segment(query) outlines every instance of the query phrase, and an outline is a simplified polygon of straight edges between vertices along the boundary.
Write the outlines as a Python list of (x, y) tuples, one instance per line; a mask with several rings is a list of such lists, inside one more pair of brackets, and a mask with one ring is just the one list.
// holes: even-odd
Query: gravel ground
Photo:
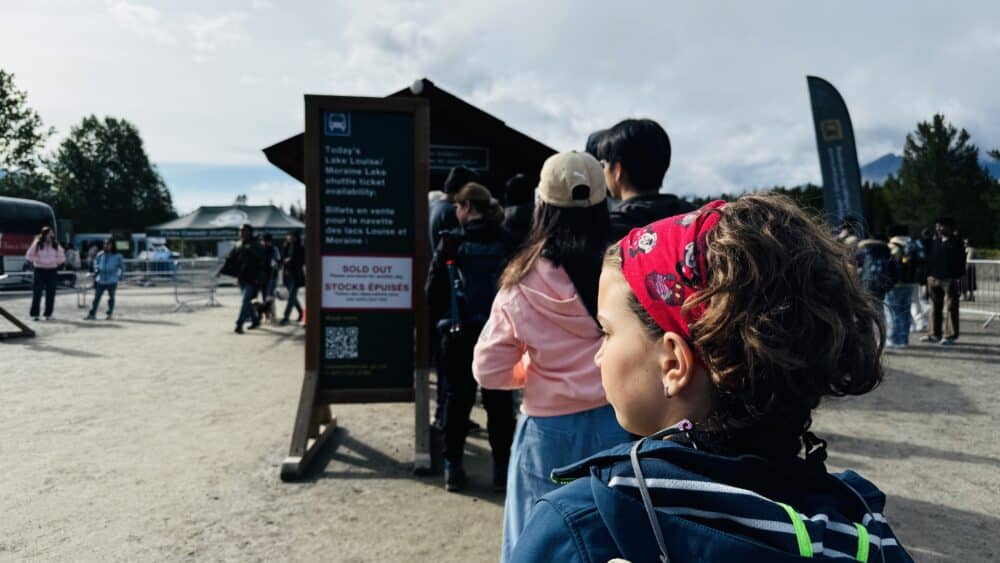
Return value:
[[(494, 561), (499, 551), (503, 496), (489, 492), (488, 445), (484, 436), (473, 436), (467, 449), (473, 482), (467, 494), (445, 494), (438, 478), (412, 478), (412, 404), (336, 405), (340, 428), (311, 479), (294, 485), (279, 482), (279, 465), (286, 454), (302, 379), (303, 329), (295, 327), (268, 327), (239, 336), (231, 333), (239, 299), (232, 289), (220, 292), (221, 307), (195, 306), (191, 312), (173, 312), (173, 297), (146, 290), (124, 290), (119, 295), (119, 317), (112, 321), (85, 322), (72, 294), (59, 295), (55, 321), (34, 323), (38, 338), (0, 342), (0, 475), (0, 560)], [(979, 561), (998, 557), (991, 537), (1000, 529), (1000, 447), (996, 439), (1000, 422), (995, 390), (1000, 374), (1000, 329), (967, 320), (960, 345), (952, 348), (924, 344), (886, 357), (889, 374), (884, 385), (867, 397), (828, 402), (819, 412), (813, 429), (830, 442), (830, 468), (852, 467), (878, 483), (891, 497), (885, 514), (918, 561)], [(0, 293), (0, 305), (24, 318), (28, 300)]]

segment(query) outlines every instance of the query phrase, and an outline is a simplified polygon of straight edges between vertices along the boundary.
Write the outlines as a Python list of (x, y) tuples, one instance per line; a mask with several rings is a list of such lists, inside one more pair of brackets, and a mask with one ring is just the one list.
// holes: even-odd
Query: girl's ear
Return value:
[(663, 335), (660, 343), (661, 347), (661, 376), (665, 394), (669, 397), (674, 397), (681, 393), (690, 385), (694, 375), (695, 361), (693, 352), (685, 339), (676, 333), (668, 332)]

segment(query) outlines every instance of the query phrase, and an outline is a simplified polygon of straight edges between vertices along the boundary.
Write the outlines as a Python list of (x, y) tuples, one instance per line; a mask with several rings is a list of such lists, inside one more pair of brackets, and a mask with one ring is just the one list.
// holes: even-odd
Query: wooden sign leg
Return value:
[(2, 307), (0, 307), (0, 315), (20, 330), (16, 332), (0, 332), (0, 340), (11, 338), (26, 337), (35, 337), (36, 335), (34, 331), (23, 323)]
[(326, 403), (317, 404), (319, 396), (317, 393), (318, 377), (314, 371), (307, 371), (305, 375), (296, 418), (289, 455), (282, 463), (280, 477), (283, 482), (295, 481), (302, 478), (315, 456), (334, 432), (337, 422), (330, 409), (330, 405)]
[(432, 469), (429, 400), (429, 369), (422, 368), (416, 370), (414, 385), (415, 391), (415, 448), (413, 473), (417, 475), (429, 475)]

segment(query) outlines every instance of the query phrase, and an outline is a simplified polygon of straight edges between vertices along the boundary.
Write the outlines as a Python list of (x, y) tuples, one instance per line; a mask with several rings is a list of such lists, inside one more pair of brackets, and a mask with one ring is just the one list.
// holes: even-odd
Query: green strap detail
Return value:
[(858, 547), (856, 559), (864, 563), (868, 561), (870, 545), (869, 535), (865, 527), (860, 524), (854, 523), (858, 533)]
[(807, 558), (813, 558), (812, 542), (804, 523), (798, 513), (790, 506), (786, 504), (778, 502), (778, 504), (784, 509), (791, 520), (795, 533), (798, 545), (800, 556)]

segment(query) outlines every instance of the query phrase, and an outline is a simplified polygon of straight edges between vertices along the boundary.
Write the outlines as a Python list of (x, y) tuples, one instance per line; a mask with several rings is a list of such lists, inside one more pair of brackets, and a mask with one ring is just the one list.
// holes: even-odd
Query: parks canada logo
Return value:
[(218, 227), (237, 227), (245, 223), (247, 223), (249, 218), (246, 212), (238, 209), (230, 209), (225, 211), (212, 220), (211, 224)]

